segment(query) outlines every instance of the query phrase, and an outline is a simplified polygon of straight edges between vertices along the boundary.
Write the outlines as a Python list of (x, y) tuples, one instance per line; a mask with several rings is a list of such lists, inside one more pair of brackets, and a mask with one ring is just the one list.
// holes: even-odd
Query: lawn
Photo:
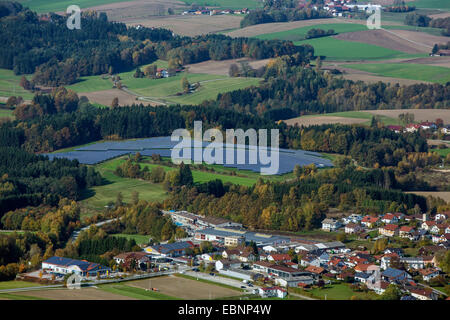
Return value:
[(141, 288), (132, 287), (124, 284), (115, 284), (101, 285), (97, 288), (104, 291), (115, 294), (129, 297), (141, 300), (180, 300), (180, 299), (163, 294), (158, 292), (152, 291), (147, 291)]
[[(22, 75), (15, 75), (12, 70), (4, 69), (0, 69), (0, 96), (7, 97), (15, 95), (16, 96), (20, 96), (25, 99), (33, 99), (33, 93), (25, 90), (19, 85)], [(26, 75), (26, 78), (30, 80), (32, 75)]]
[(18, 288), (35, 287), (41, 286), (42, 285), (33, 282), (19, 281), (11, 280), (13, 281), (4, 281), (0, 282), (0, 290), (14, 289)]
[(75, 2), (71, 0), (18, 0), (24, 7), (29, 7), (30, 9), (39, 13), (46, 12), (51, 12), (66, 11), (67, 7), (74, 4), (78, 5), (81, 8), (86, 8), (94, 6), (107, 4), (111, 3), (131, 1), (132, 0), (78, 0)]
[(430, 150), (439, 154), (439, 155), (445, 158), (449, 153), (450, 155), (450, 148), (445, 148), (447, 149), (432, 149)]
[(315, 50), (315, 55), (320, 56), (326, 56), (326, 60), (373, 60), (397, 58), (416, 57), (421, 57), (426, 55), (412, 55), (378, 46), (364, 43), (342, 40), (331, 37), (321, 37), (323, 38), (310, 39), (302, 41), (297, 41), (293, 43), (296, 45), (311, 44)]
[(376, 293), (371, 293), (367, 294), (362, 292), (355, 292), (346, 284), (340, 284), (326, 285), (323, 289), (315, 288), (307, 291), (314, 295), (314, 296), (329, 300), (350, 300), (351, 296), (356, 296), (362, 298), (366, 298), (369, 296), (376, 297)]
[(120, 237), (125, 238), (128, 240), (133, 239), (135, 240), (136, 244), (148, 244), (150, 237), (150, 236), (135, 234), (113, 234), (112, 236), (116, 237)]
[(0, 118), (14, 118), (13, 111), (14, 110), (6, 109), (0, 109)]
[(379, 64), (371, 64), (345, 65), (345, 67), (349, 68), (373, 73), (382, 76), (400, 78), (418, 80), (444, 84), (450, 80), (450, 68), (435, 66), (416, 64), (388, 63), (381, 63)]
[[(251, 177), (243, 177), (227, 175), (216, 173), (197, 170), (192, 169), (192, 173), (195, 183), (202, 183), (218, 179), (222, 180), (223, 183), (229, 182), (235, 184), (247, 186), (251, 186), (256, 183), (259, 176), (256, 172), (256, 175)], [(102, 170), (106, 170), (111, 173), (121, 164), (126, 161), (127, 157), (125, 156), (108, 161), (101, 164), (97, 165)], [(145, 163), (140, 163), (141, 168), (147, 167), (151, 170), (160, 165)], [(166, 166), (162, 165), (165, 171), (179, 170), (177, 169), (179, 168)], [(135, 181), (141, 181), (139, 180), (132, 180)]]
[(84, 193), (84, 198), (81, 202), (82, 206), (88, 210), (83, 210), (84, 215), (89, 215), (91, 210), (102, 210), (110, 201), (115, 202), (118, 193), (121, 192), (126, 203), (131, 201), (131, 196), (133, 191), (139, 191), (139, 199), (150, 201), (159, 201), (163, 200), (167, 197), (166, 192), (163, 188), (162, 184), (155, 184), (151, 182), (136, 179), (122, 178), (117, 176), (110, 170), (103, 168), (99, 165), (97, 169), (102, 175), (102, 177), (107, 180), (107, 184), (91, 188)]
[(264, 34), (256, 36), (257, 38), (266, 40), (277, 39), (284, 40), (297, 41), (304, 40), (306, 35), (309, 30), (314, 29), (321, 29), (326, 31), (332, 29), (337, 33), (341, 33), (361, 31), (367, 30), (366, 26), (361, 24), (343, 23), (333, 23), (331, 24), (323, 24), (317, 25), (298, 28), (290, 30), (272, 33)]

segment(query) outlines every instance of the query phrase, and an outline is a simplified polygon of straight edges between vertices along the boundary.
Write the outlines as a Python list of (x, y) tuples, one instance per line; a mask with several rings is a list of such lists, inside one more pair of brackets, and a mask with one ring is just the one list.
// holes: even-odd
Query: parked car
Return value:
[(242, 286), (239, 288), (246, 289), (246, 286)]
[(211, 272), (212, 273), (208, 273), (210, 274), (208, 275), (215, 276), (215, 273)]

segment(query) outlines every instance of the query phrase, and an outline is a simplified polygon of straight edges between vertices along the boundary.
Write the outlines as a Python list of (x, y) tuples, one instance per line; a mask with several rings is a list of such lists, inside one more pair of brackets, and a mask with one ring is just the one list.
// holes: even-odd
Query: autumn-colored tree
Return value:
[(114, 108), (119, 107), (119, 101), (118, 97), (116, 97), (112, 100), (111, 107)]

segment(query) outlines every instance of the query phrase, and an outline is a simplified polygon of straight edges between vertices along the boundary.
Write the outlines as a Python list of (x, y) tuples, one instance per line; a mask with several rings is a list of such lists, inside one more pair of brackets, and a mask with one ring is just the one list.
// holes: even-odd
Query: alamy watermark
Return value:
[(80, 29), (81, 29), (81, 10), (79, 6), (75, 5), (71, 5), (67, 8), (66, 13), (71, 15), (68, 17), (66, 25), (69, 30)]
[[(267, 129), (259, 129), (258, 132), (254, 129), (249, 129), (245, 131), (242, 129), (226, 129), (225, 140), (221, 131), (217, 129), (208, 129), (203, 133), (202, 121), (194, 121), (193, 139), (188, 129), (178, 129), (173, 132), (171, 138), (173, 142), (180, 141), (172, 150), (171, 154), (172, 162), (176, 164), (183, 162), (188, 163), (201, 164), (204, 162), (208, 164), (246, 165), (260, 165), (260, 173), (264, 175), (274, 175), (278, 173), (279, 167), (279, 129), (270, 129), (270, 147), (267, 142), (269, 138)], [(204, 142), (210, 142), (204, 148)], [(245, 144), (248, 138), (249, 144)]]
[(368, 18), (366, 24), (368, 29), (372, 30), (375, 29), (381, 29), (381, 7), (377, 6), (369, 6), (367, 10), (367, 12), (372, 13)]

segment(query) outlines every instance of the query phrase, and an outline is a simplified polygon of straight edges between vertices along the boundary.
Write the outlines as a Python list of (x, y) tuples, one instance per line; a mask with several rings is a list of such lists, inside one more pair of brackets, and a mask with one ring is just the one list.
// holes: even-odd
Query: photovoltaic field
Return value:
[[(180, 142), (176, 141), (171, 141), (171, 137), (157, 137), (151, 138), (134, 140), (101, 142), (81, 147), (71, 151), (59, 153), (49, 154), (50, 159), (57, 158), (62, 158), (75, 159), (84, 164), (88, 164), (92, 165), (127, 154), (134, 154), (137, 152), (144, 156), (150, 156), (157, 153), (163, 157), (171, 157), (173, 149)], [(229, 145), (223, 144), (223, 154), (218, 153), (217, 158), (214, 150), (211, 151), (211, 156), (215, 157), (219, 160), (218, 164), (229, 167), (256, 172), (261, 172), (261, 169), (270, 167), (270, 163), (268, 164), (257, 155), (255, 164), (249, 162), (251, 151), (257, 150), (254, 146), (236, 145)], [(284, 174), (293, 171), (295, 165), (305, 166), (313, 163), (318, 167), (328, 167), (333, 165), (330, 160), (322, 158), (319, 153), (300, 150), (275, 149), (268, 148), (262, 153), (271, 157), (273, 152), (279, 152), (279, 166), (277, 174)], [(202, 142), (202, 148), (198, 149), (193, 146), (177, 150), (175, 159), (184, 161), (193, 160), (196, 150), (201, 151), (205, 154), (205, 148), (209, 146), (222, 146), (222, 144), (212, 144), (208, 142)], [(238, 152), (243, 152), (245, 155), (245, 164), (237, 164)], [(227, 159), (226, 151), (227, 147), (233, 147), (233, 159)], [(234, 164), (227, 164), (230, 162)]]

